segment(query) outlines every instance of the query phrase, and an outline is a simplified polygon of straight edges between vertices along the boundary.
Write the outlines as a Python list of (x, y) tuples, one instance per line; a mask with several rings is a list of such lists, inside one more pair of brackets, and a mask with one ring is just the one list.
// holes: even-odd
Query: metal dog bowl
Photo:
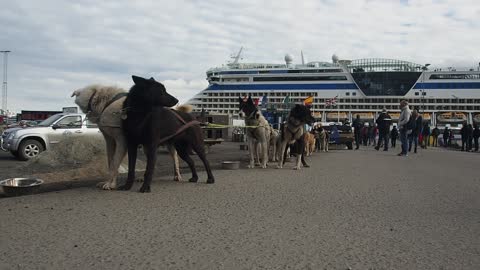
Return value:
[(17, 196), (30, 194), (34, 194), (38, 190), (40, 186), (44, 181), (40, 179), (32, 178), (12, 178), (0, 181), (0, 186), (2, 186), (5, 194), (8, 196)]
[(223, 161), (222, 164), (222, 169), (230, 170), (234, 170), (239, 169), (240, 165), (240, 162), (238, 161)]

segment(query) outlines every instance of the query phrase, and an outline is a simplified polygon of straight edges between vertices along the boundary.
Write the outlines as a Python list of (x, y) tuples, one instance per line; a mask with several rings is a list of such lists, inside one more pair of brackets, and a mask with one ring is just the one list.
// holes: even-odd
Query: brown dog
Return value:
[(305, 146), (305, 150), (306, 156), (310, 156), (314, 151), (315, 149), (315, 145), (316, 141), (314, 136), (312, 133), (308, 132), (307, 132), (305, 133), (304, 134)]

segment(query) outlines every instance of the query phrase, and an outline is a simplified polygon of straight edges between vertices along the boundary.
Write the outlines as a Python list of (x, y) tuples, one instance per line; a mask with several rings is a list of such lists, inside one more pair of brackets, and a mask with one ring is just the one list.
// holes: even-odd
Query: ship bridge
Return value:
[(425, 67), (422, 65), (406, 61), (393, 59), (373, 58), (366, 58), (368, 59), (346, 60), (339, 60), (351, 73), (356, 83), (366, 96), (403, 96), (414, 86)]

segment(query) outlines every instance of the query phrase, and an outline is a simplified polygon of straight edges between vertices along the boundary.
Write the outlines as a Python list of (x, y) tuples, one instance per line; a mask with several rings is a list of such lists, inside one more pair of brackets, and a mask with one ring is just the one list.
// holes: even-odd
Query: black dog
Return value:
[(138, 146), (143, 144), (147, 158), (147, 164), (143, 184), (139, 191), (142, 192), (150, 192), (150, 186), (154, 171), (157, 149), (160, 144), (173, 144), (177, 150), (178, 154), (188, 165), (192, 173), (192, 178), (188, 181), (193, 182), (197, 182), (198, 178), (194, 162), (189, 155), (190, 150), (193, 149), (204, 164), (208, 175), (207, 183), (214, 183), (214, 179), (208, 162), (205, 155), (203, 133), (198, 122), (194, 120), (190, 114), (179, 111), (175, 112), (169, 108), (178, 103), (177, 99), (168, 93), (163, 85), (152, 78), (146, 79), (135, 76), (131, 76), (135, 84), (131, 89), (124, 103), (124, 109), (126, 112), (126, 119), (123, 120), (123, 127), (127, 140), (128, 146), (129, 168), (127, 181), (125, 185), (118, 189), (128, 190), (132, 187), (135, 177), (135, 166)]
[(285, 162), (286, 155), (287, 151), (287, 146), (290, 145), (291, 154), (296, 154), (297, 158), (296, 167), (295, 165), (294, 169), (300, 169), (300, 160), (304, 167), (309, 167), (304, 158), (305, 147), (304, 132), (304, 125), (307, 124), (312, 125), (315, 120), (311, 113), (310, 109), (306, 106), (297, 104), (294, 108), (292, 108), (288, 116), (286, 121), (281, 128), (281, 134), (279, 151), (281, 153), (277, 167), (282, 168)]

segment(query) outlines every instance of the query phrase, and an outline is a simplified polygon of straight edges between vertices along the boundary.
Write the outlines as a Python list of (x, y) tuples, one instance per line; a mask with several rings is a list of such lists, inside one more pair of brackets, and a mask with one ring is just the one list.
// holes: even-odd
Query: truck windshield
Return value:
[(52, 116), (39, 123), (38, 126), (42, 126), (45, 127), (50, 126), (56, 121), (64, 115), (58, 114), (54, 115), (52, 115)]

